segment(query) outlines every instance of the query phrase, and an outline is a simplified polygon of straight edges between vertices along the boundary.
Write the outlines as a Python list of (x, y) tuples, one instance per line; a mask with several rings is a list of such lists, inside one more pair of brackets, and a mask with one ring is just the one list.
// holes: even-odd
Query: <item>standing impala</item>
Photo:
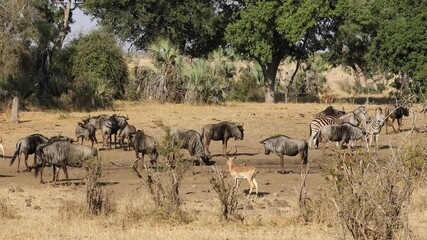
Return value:
[(250, 165), (240, 166), (234, 166), (234, 161), (236, 157), (227, 156), (227, 163), (231, 176), (234, 178), (235, 182), (234, 190), (236, 190), (238, 187), (242, 179), (247, 179), (250, 186), (250, 190), (247, 196), (248, 198), (252, 192), (253, 188), (254, 184), (255, 185), (256, 191), (256, 196), (258, 196), (258, 186), (255, 177), (257, 173), (255, 167)]

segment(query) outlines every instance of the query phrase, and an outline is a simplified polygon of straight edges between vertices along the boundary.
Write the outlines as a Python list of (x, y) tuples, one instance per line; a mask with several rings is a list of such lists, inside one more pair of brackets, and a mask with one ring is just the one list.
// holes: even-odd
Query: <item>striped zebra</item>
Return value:
[(375, 111), (375, 120), (369, 123), (366, 128), (367, 132), (369, 136), (369, 145), (367, 146), (371, 146), (372, 145), (372, 141), (375, 141), (375, 148), (377, 151), (379, 147), (378, 145), (378, 141), (380, 132), (386, 121), (386, 120), (381, 107), (378, 107)]
[(330, 116), (322, 117), (317, 117), (311, 121), (310, 126), (310, 135), (308, 143), (311, 148), (312, 144), (315, 140), (315, 136), (320, 129), (324, 126), (329, 125), (335, 125), (346, 122), (350, 123), (356, 126), (360, 126), (361, 122), (365, 121), (366, 122), (370, 121), (369, 120), (369, 116), (367, 114), (364, 106), (359, 106), (358, 108), (353, 111), (346, 114), (338, 118)]

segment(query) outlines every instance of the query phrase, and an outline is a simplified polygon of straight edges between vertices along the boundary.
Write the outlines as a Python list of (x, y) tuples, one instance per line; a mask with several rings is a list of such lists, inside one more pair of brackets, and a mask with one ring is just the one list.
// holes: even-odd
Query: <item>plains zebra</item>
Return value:
[(310, 135), (308, 143), (311, 148), (312, 141), (313, 142), (314, 142), (316, 133), (324, 126), (329, 125), (335, 125), (346, 122), (350, 123), (354, 125), (359, 126), (360, 125), (362, 121), (368, 122), (369, 121), (369, 117), (367, 114), (364, 106), (359, 106), (357, 109), (338, 118), (330, 116), (324, 117), (318, 117), (312, 120), (310, 124)]
[(379, 135), (383, 126), (384, 126), (386, 120), (384, 115), (381, 107), (378, 107), (375, 112), (375, 120), (368, 124), (366, 129), (369, 136), (369, 146), (371, 146), (373, 139), (375, 142), (375, 147), (378, 151), (378, 143)]

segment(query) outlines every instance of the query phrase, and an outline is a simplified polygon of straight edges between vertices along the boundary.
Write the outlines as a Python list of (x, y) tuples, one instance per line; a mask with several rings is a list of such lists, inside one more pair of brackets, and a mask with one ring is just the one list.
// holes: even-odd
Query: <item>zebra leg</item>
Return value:
[(379, 142), (378, 144), (379, 138), (379, 134), (375, 135), (375, 147), (377, 151), (379, 148)]

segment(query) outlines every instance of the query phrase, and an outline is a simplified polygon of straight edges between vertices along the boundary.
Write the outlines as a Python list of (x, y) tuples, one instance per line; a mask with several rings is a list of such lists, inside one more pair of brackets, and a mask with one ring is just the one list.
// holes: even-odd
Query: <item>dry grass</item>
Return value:
[[(228, 103), (221, 106), (193, 106), (182, 104), (158, 104), (147, 102), (138, 103), (116, 102), (114, 111), (102, 111), (89, 113), (93, 115), (104, 113), (128, 114), (131, 124), (160, 139), (164, 132), (156, 124), (161, 120), (166, 126), (191, 128), (200, 131), (203, 125), (225, 120), (244, 123), (245, 137), (243, 141), (229, 140), (229, 147), (237, 147), (243, 161), (256, 166), (259, 171), (257, 178), (261, 194), (260, 198), (245, 198), (245, 191), (250, 187), (244, 182), (239, 189), (239, 211), (245, 220), (241, 222), (224, 222), (220, 220), (220, 203), (208, 180), (214, 175), (210, 166), (194, 166), (187, 172), (180, 189), (183, 211), (189, 215), (191, 222), (187, 224), (162, 220), (154, 209), (152, 198), (147, 194), (146, 185), (137, 190), (141, 183), (130, 169), (122, 169), (112, 166), (109, 161), (119, 162), (125, 165), (131, 164), (135, 157), (132, 151), (126, 152), (121, 149), (100, 151), (100, 155), (107, 160), (103, 164), (103, 173), (100, 183), (103, 190), (112, 191), (109, 195), (117, 207), (117, 211), (106, 215), (88, 217), (79, 210), (85, 203), (84, 169), (70, 168), (69, 173), (73, 183), (70, 187), (62, 184), (55, 186), (47, 184), (41, 186), (31, 173), (16, 173), (16, 165), (9, 167), (8, 161), (0, 161), (0, 194), (15, 211), (17, 218), (8, 219), (0, 218), (1, 239), (146, 239), (150, 238), (157, 239), (293, 239), (338, 239), (340, 229), (330, 221), (321, 221), (333, 211), (324, 206), (319, 208), (313, 224), (304, 224), (299, 215), (297, 191), (301, 180), (298, 174), (281, 175), (276, 173), (279, 168), (278, 156), (273, 155), (265, 156), (259, 139), (277, 134), (283, 134), (304, 139), (308, 137), (308, 124), (314, 114), (324, 109), (326, 105), (314, 104), (280, 104)], [(10, 123), (10, 111), (0, 113), (0, 130), (7, 157), (11, 156), (15, 150), (15, 144), (21, 137), (37, 132), (50, 136), (60, 134), (73, 136), (76, 124), (82, 116), (88, 116), (86, 112), (73, 112), (63, 117), (56, 111), (42, 111), (22, 112), (20, 116), (22, 122), (18, 125)], [(414, 194), (410, 216), (410, 226), (416, 236), (427, 236), (426, 228), (427, 220), (427, 186), (420, 186)], [(316, 209), (318, 199), (325, 198), (321, 193), (325, 182), (317, 166), (326, 159), (319, 150), (310, 149), (309, 159), (312, 173), (308, 176), (308, 197), (314, 201), (313, 208)], [(400, 134), (380, 135), (380, 146), (386, 146), (390, 142), (396, 145), (407, 132)], [(299, 160), (290, 156), (285, 162), (287, 170), (299, 171)], [(377, 154), (385, 161), (391, 154), (390, 149), (383, 147)], [(225, 169), (225, 159), (218, 155), (213, 158), (219, 168)], [(220, 142), (212, 142), (211, 148), (214, 155), (222, 151)], [(426, 136), (422, 133), (413, 133), (409, 137), (421, 142)], [(22, 192), (10, 192), (7, 187), (12, 183), (22, 188)], [(425, 126), (424, 118), (418, 118), (417, 126)], [(355, 105), (343, 104), (347, 111), (354, 109)], [(410, 127), (409, 120), (405, 117), (403, 129)], [(46, 168), (46, 179), (51, 178), (51, 170)], [(367, 109), (372, 113), (377, 106), (371, 105)], [(341, 108), (341, 104), (334, 107)]]

